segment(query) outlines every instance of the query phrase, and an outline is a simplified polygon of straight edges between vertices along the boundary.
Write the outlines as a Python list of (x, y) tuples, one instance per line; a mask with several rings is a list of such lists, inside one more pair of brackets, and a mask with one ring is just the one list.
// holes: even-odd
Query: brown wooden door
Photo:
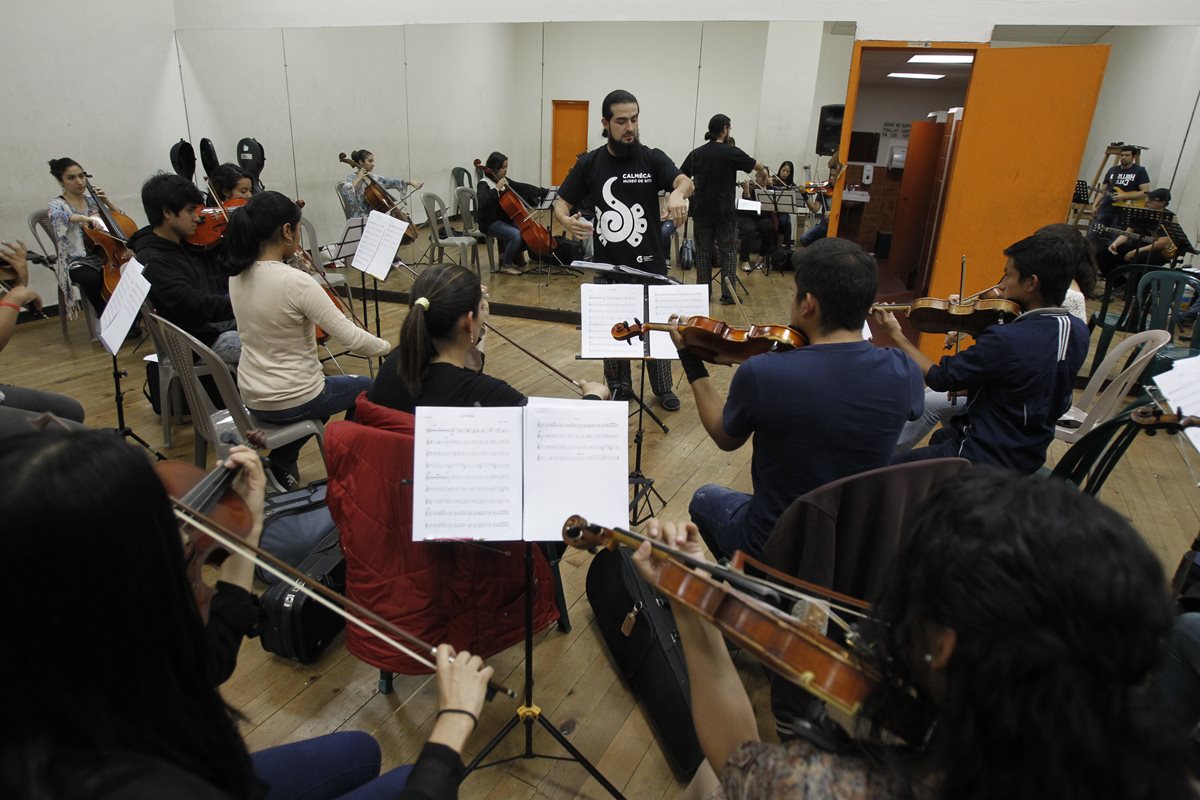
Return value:
[[(967, 93), (961, 130), (940, 220), (929, 285), (930, 296), (944, 297), (959, 290), (961, 257), (967, 256), (965, 288), (969, 294), (997, 283), (1004, 265), (1003, 249), (1044, 225), (1066, 221), (1108, 56), (1108, 45), (979, 49)], [(923, 351), (935, 357), (940, 352), (942, 336), (925, 336), (921, 343)]]
[(553, 185), (559, 185), (566, 176), (580, 154), (587, 150), (588, 101), (560, 100), (553, 100), (552, 139), (552, 169), (551, 180)]
[(918, 266), (917, 261), (929, 219), (931, 202), (936, 176), (944, 123), (914, 120), (908, 140), (904, 171), (901, 180), (893, 228), (893, 240), (889, 258), (893, 273), (903, 277), (906, 288), (922, 291), (924, 287), (912, 283)]

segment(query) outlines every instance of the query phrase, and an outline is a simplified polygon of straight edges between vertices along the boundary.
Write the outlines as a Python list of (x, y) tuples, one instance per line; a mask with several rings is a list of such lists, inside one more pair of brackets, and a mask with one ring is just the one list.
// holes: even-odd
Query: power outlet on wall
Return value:
[(870, 185), (873, 181), (874, 164), (864, 164), (863, 169), (861, 182), (865, 185)]

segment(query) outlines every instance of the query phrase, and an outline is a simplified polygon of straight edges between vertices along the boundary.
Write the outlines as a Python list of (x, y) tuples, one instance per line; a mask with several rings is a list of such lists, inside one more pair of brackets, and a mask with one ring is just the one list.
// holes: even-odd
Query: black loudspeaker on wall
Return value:
[(816, 150), (816, 154), (820, 156), (829, 156), (834, 154), (839, 148), (845, 105), (823, 105), (820, 111)]

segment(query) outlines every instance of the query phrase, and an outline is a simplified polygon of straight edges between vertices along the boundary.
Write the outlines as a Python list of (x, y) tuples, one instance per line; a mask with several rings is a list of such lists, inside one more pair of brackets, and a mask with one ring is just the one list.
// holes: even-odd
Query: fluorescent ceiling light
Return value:
[(932, 80), (942, 79), (946, 75), (938, 74), (919, 73), (893, 72), (886, 77), (892, 78), (909, 79)]
[(970, 54), (954, 55), (918, 54), (908, 59), (908, 63), (954, 64), (968, 64), (973, 63), (974, 56)]

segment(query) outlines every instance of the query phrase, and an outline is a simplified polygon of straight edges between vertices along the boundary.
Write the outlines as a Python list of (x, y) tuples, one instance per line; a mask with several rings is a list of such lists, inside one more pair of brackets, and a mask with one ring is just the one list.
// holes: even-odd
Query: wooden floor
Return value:
[[(241, 727), (252, 750), (341, 729), (357, 729), (371, 732), (382, 744), (385, 768), (414, 760), (432, 724), (437, 694), (431, 677), (398, 677), (393, 694), (379, 695), (376, 671), (347, 654), (340, 637), (317, 664), (305, 667), (265, 654), (257, 640), (244, 643), (235, 675), (224, 685), (225, 696), (246, 718)], [(538, 636), (535, 652), (535, 701), (545, 715), (629, 798), (675, 797), (681, 787), (669, 770), (645, 718), (606, 657), (582, 588), (590, 556), (578, 551), (565, 557), (562, 573), (574, 629), (566, 636), (553, 629)], [(1138, 437), (1105, 487), (1101, 498), (1133, 523), (1170, 570), (1200, 527), (1200, 497), (1174, 436)], [(88, 424), (102, 428), (116, 423), (110, 359), (98, 344), (90, 342), (82, 319), (72, 323), (65, 339), (54, 319), (21, 325), (3, 355), (3, 380), (73, 395), (85, 405)], [(691, 493), (703, 483), (714, 482), (749, 491), (750, 446), (729, 454), (717, 450), (699, 424), (690, 392), (676, 367), (682, 410), (662, 415), (671, 430), (666, 435), (648, 420), (642, 467), (666, 503), (653, 509), (666, 518), (684, 518)], [(605, 797), (604, 790), (579, 767), (563, 761), (522, 760), (470, 774), (461, 788), (464, 798)], [(516, 319), (497, 319), (504, 331), (572, 375), (600, 380), (599, 364), (575, 361), (579, 333), (571, 326)], [(570, 396), (566, 386), (507, 344), (491, 341), (487, 370), (530, 395)], [(120, 353), (120, 365), (131, 374), (124, 382), (127, 423), (156, 448), (162, 448), (161, 425), (141, 392), (145, 372), (141, 360), (151, 346), (127, 344)], [(747, 279), (757, 310), (755, 321), (786, 321), (791, 276), (754, 274)], [(489, 704), (466, 754), (467, 759), (513, 715), (517, 703), (499, 699)], [(757, 708), (764, 736), (771, 739), (766, 684), (760, 666), (743, 657), (739, 667)], [(499, 680), (519, 690), (523, 674), (523, 648), (518, 645), (492, 659)], [(193, 456), (191, 426), (177, 427), (169, 456), (189, 460)], [(315, 446), (309, 446), (300, 462), (304, 481), (323, 477), (324, 469)], [(394, 343), (404, 310), (387, 304), (382, 309), (383, 335)], [(524, 747), (524, 735), (514, 732), (497, 752), (497, 757), (516, 756)], [(539, 729), (533, 738), (537, 752), (562, 754), (549, 736)], [(712, 373), (722, 387), (727, 386), (732, 370), (717, 367)], [(344, 360), (347, 371), (363, 371), (362, 361)], [(1067, 449), (1056, 442), (1051, 452), (1051, 463)]]

